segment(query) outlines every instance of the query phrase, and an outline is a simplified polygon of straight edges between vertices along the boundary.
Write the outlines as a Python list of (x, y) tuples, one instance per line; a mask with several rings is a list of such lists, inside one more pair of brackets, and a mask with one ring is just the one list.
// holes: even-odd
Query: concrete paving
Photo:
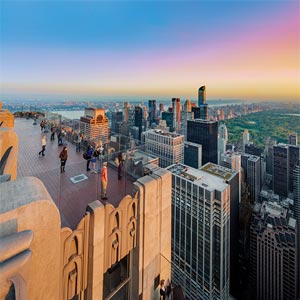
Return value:
[[(62, 223), (62, 227), (66, 226), (75, 229), (80, 220), (85, 213), (86, 207), (88, 204), (98, 199), (104, 204), (111, 203), (116, 207), (125, 195), (129, 194), (132, 195), (133, 189), (133, 183), (130, 179), (123, 176), (122, 180), (118, 180), (116, 171), (108, 166), (108, 185), (107, 192), (108, 200), (104, 201), (100, 200), (101, 189), (100, 184), (100, 174), (91, 173), (86, 171), (86, 161), (83, 159), (82, 154), (75, 151), (75, 145), (68, 143), (68, 158), (64, 173), (60, 173), (60, 162), (59, 155), (63, 147), (58, 145), (56, 135), (54, 141), (50, 141), (50, 132), (46, 134), (47, 138), (47, 142), (45, 156), (41, 156), (38, 154), (41, 149), (41, 138), (42, 134), (39, 125), (33, 125), (33, 120), (29, 119), (15, 118), (15, 130), (18, 135), (19, 139), (18, 172), (17, 177), (30, 176), (34, 176), (40, 179), (44, 184), (60, 211)], [(69, 179), (80, 174), (85, 174), (87, 179), (77, 183), (74, 183)]]

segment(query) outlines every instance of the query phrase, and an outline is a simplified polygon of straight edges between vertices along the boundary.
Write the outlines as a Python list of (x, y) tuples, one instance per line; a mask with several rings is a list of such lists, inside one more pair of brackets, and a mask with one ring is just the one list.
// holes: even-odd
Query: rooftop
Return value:
[[(41, 133), (39, 125), (34, 126), (32, 119), (15, 118), (15, 130), (18, 135), (19, 141), (18, 170), (18, 177), (29, 176), (34, 176), (38, 178), (43, 182), (52, 198), (60, 211), (62, 223), (62, 227), (67, 226), (74, 229), (82, 217), (85, 213), (87, 205), (95, 200), (99, 200), (104, 204), (109, 203), (116, 207), (126, 194), (132, 195), (133, 189), (133, 181), (127, 176), (123, 176), (122, 180), (118, 180), (118, 175), (115, 169), (108, 166), (108, 174), (107, 201), (100, 200), (100, 194), (101, 191), (99, 174), (92, 173), (86, 171), (86, 162), (82, 156), (83, 152), (79, 153), (75, 151), (75, 145), (68, 142), (68, 158), (65, 169), (65, 173), (60, 173), (60, 162), (59, 157), (62, 147), (58, 146), (56, 135), (54, 141), (50, 141), (50, 132), (46, 133), (47, 141), (45, 156), (39, 156), (38, 153), (41, 149)], [(97, 169), (100, 170), (100, 162), (97, 161)]]
[(193, 182), (195, 184), (203, 187), (207, 190), (213, 191), (214, 190), (222, 191), (226, 189), (228, 186), (220, 176), (217, 176), (208, 172), (193, 168), (183, 164), (176, 164), (167, 168), (169, 171), (176, 175), (186, 179)]
[(213, 175), (221, 178), (224, 180), (228, 180), (238, 172), (236, 170), (232, 170), (222, 166), (211, 163), (208, 163), (201, 167), (201, 170), (209, 173)]
[(164, 136), (171, 137), (169, 138), (183, 137), (183, 135), (181, 134), (177, 134), (179, 133), (173, 132), (165, 131), (161, 129), (151, 129), (147, 131), (145, 132), (148, 133), (146, 132), (153, 133)]

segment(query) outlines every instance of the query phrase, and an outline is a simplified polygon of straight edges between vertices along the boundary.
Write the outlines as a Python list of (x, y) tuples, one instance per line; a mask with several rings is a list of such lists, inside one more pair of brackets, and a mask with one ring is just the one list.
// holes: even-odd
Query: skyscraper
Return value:
[(208, 118), (208, 106), (206, 102), (206, 88), (205, 86), (201, 86), (198, 91), (198, 105), (200, 108), (200, 119), (207, 120)]
[(252, 155), (246, 154), (242, 154), (241, 159), (241, 165), (244, 171), (246, 182), (249, 188), (250, 195), (250, 202), (253, 203), (257, 202), (259, 199), (259, 195), (261, 188), (261, 161), (260, 157)]
[(187, 99), (184, 105), (183, 109), (183, 113), (181, 115), (182, 117), (181, 132), (184, 134), (185, 140), (187, 136), (187, 121), (189, 120), (193, 120), (193, 116), (191, 103), (189, 99)]
[(228, 133), (227, 128), (225, 124), (221, 124), (218, 129), (218, 163), (220, 164), (221, 153), (222, 154), (224, 154), (226, 151), (226, 147), (228, 140)]
[(287, 209), (275, 202), (263, 202), (262, 204), (258, 203), (254, 207), (250, 229), (250, 282), (253, 293), (252, 298), (259, 300), (279, 299), (290, 300), (295, 300), (297, 295), (297, 265), (296, 242), (296, 221), (291, 215)]
[(206, 164), (207, 162), (218, 163), (218, 123), (215, 121), (210, 121), (198, 119), (193, 121), (187, 121), (188, 126), (187, 127), (187, 141), (203, 145), (202, 146), (202, 164)]
[(179, 132), (180, 128), (181, 115), (180, 98), (172, 98), (172, 102), (173, 120), (173, 125), (174, 131)]
[(176, 163), (183, 163), (184, 157), (184, 136), (180, 134), (175, 133), (167, 132), (157, 129), (153, 129), (147, 131), (143, 133), (145, 140), (145, 146), (146, 152), (154, 155), (159, 158), (159, 166), (164, 168)]
[(290, 145), (288, 146), (289, 162), (289, 173), (288, 177), (289, 183), (289, 189), (288, 187), (289, 192), (293, 192), (295, 187), (294, 182), (294, 172), (297, 161), (300, 159), (300, 147), (295, 145)]
[(239, 178), (240, 174), (237, 170), (228, 168), (211, 163), (207, 163), (206, 165), (202, 166), (200, 170), (215, 177), (212, 177), (216, 180), (221, 178), (224, 182), (230, 186), (230, 291), (232, 295), (236, 296), (238, 291), (238, 275), (237, 271), (238, 267), (238, 250), (239, 228), (239, 207), (240, 187), (240, 183)]
[(138, 139), (141, 140), (142, 127), (143, 123), (143, 111), (141, 106), (135, 106), (135, 124), (134, 124), (138, 129), (139, 133), (138, 131)]
[(180, 284), (185, 292), (188, 299), (229, 299), (229, 273), (230, 259), (229, 255), (230, 243), (230, 188), (221, 177), (180, 164), (168, 167), (167, 169), (172, 172), (172, 242), (171, 246), (172, 256), (172, 279), (175, 284)]
[(149, 119), (150, 127), (152, 123), (155, 123), (157, 115), (157, 109), (156, 100), (150, 100), (148, 101), (149, 111)]
[(114, 133), (120, 133), (120, 129), (123, 119), (123, 114), (120, 110), (120, 112), (112, 112), (111, 117), (111, 131)]
[(285, 144), (278, 144), (273, 147), (273, 191), (280, 196), (286, 197), (288, 196), (289, 182), (289, 150), (287, 145)]
[(300, 293), (300, 161), (299, 159), (296, 165), (295, 164), (294, 175), (294, 190), (293, 194), (294, 204), (294, 216), (296, 220), (296, 224), (297, 228), (296, 233), (297, 231), (297, 251), (298, 263), (297, 267), (298, 285), (298, 296)]
[(194, 143), (190, 142), (184, 142), (184, 164), (192, 167), (199, 170), (202, 165), (202, 146), (199, 144)]
[(83, 117), (80, 118), (80, 131), (88, 141), (94, 142), (96, 144), (100, 144), (98, 143), (104, 144), (108, 142), (109, 134), (108, 119), (105, 114), (105, 109), (103, 108), (85, 108), (85, 112)]
[(261, 157), (262, 151), (261, 147), (260, 147), (256, 145), (251, 142), (245, 145), (245, 153), (247, 154), (254, 155), (260, 157)]
[(166, 112), (167, 111), (163, 112), (162, 113), (162, 120), (165, 120), (167, 125), (169, 128), (170, 132), (173, 132), (174, 131), (173, 124), (173, 112), (168, 112), (170, 111)]

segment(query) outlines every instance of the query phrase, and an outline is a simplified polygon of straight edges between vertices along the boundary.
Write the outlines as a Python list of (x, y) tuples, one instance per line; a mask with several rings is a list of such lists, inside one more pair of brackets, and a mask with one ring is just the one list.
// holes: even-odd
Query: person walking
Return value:
[(45, 156), (44, 151), (45, 153), (46, 143), (46, 134), (43, 133), (42, 136), (41, 141), (42, 149), (39, 153), (39, 155)]
[(107, 188), (108, 179), (107, 174), (107, 162), (104, 162), (103, 165), (101, 173), (101, 198), (102, 200), (106, 200), (108, 199), (107, 196), (106, 192)]
[(93, 147), (90, 145), (89, 144), (86, 152), (86, 157), (87, 161), (86, 170), (88, 171), (92, 170), (89, 167), (94, 151)]
[(66, 145), (64, 148), (63, 146), (63, 150), (60, 153), (59, 157), (61, 161), (61, 165), (60, 169), (61, 173), (65, 172), (65, 166), (68, 156), (67, 149)]

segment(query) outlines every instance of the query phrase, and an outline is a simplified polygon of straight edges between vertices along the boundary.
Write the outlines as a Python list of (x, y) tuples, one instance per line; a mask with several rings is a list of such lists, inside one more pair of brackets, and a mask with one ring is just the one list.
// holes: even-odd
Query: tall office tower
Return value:
[(289, 183), (289, 192), (293, 192), (295, 187), (294, 184), (294, 172), (297, 161), (300, 159), (300, 147), (295, 145), (288, 145), (289, 153), (288, 152), (289, 160), (289, 179), (288, 177)]
[(162, 112), (162, 120), (165, 120), (167, 125), (169, 128), (170, 132), (173, 132), (174, 131), (173, 124), (173, 112)]
[(198, 105), (200, 108), (200, 119), (205, 120), (209, 119), (208, 118), (208, 106), (206, 102), (206, 88), (205, 86), (201, 86), (198, 91)]
[(135, 121), (134, 125), (138, 128), (138, 139), (141, 140), (141, 136), (143, 123), (143, 111), (141, 106), (135, 106)]
[(201, 111), (200, 107), (194, 107), (196, 106), (192, 107), (192, 112), (194, 116), (194, 119), (201, 119), (201, 114), (200, 109)]
[(276, 141), (269, 137), (266, 139), (265, 148), (265, 152), (264, 150), (266, 162), (266, 173), (270, 175), (273, 175), (273, 146), (276, 145)]
[(150, 127), (152, 123), (155, 123), (157, 115), (157, 111), (156, 100), (150, 100), (148, 101), (149, 111), (149, 119)]
[(225, 124), (221, 124), (218, 129), (218, 163), (220, 164), (221, 153), (222, 154), (224, 154), (226, 151), (226, 147), (228, 140), (228, 133), (227, 128)]
[(297, 268), (298, 284), (298, 295), (300, 295), (300, 161), (299, 159), (295, 166), (294, 173), (294, 190), (293, 194), (294, 204), (294, 216), (296, 220), (296, 224), (297, 228), (296, 233), (297, 231), (297, 250), (298, 264)]
[(298, 143), (298, 138), (297, 133), (291, 133), (290, 135), (289, 133), (288, 140), (288, 144), (293, 145), (297, 145)]
[(105, 109), (103, 108), (85, 108), (85, 112), (83, 117), (80, 118), (80, 131), (88, 141), (93, 142), (96, 144), (102, 143), (103, 144), (107, 143), (109, 138), (109, 134), (108, 119), (105, 114)]
[(192, 167), (196, 169), (200, 169), (202, 165), (202, 146), (199, 144), (194, 143), (190, 142), (184, 142), (184, 164)]
[(280, 196), (286, 197), (288, 196), (289, 180), (289, 153), (287, 144), (283, 144), (279, 144), (274, 146), (273, 149), (273, 191)]
[(193, 119), (194, 114), (192, 113), (192, 109), (190, 100), (188, 99), (187, 99), (183, 107), (183, 111), (181, 115), (182, 120), (181, 123), (182, 124), (181, 129), (182, 135), (183, 133), (186, 140), (187, 134), (187, 121), (189, 120), (193, 120), (194, 118)]
[(253, 293), (251, 299), (264, 300), (277, 299), (292, 300), (296, 300), (297, 284), (297, 265), (296, 242), (296, 220), (290, 216), (290, 212), (285, 208), (275, 202), (263, 202), (262, 204), (256, 203), (253, 211), (250, 229), (250, 282)]
[(246, 154), (242, 154), (241, 159), (241, 165), (244, 171), (246, 182), (249, 188), (250, 195), (249, 195), (251, 204), (252, 203), (256, 203), (259, 199), (259, 195), (261, 188), (261, 161), (260, 157), (252, 155)]
[(181, 111), (180, 102), (180, 98), (172, 98), (172, 102), (173, 120), (173, 125), (174, 131), (179, 132), (180, 128)]
[(123, 102), (123, 122), (127, 123), (129, 119), (129, 103), (127, 102)]
[(121, 112), (112, 112), (111, 117), (111, 131), (114, 133), (120, 133), (120, 128), (122, 124), (123, 120), (123, 113)]
[(216, 177), (222, 178), (224, 183), (228, 184), (230, 187), (230, 292), (232, 296), (237, 296), (238, 292), (239, 280), (237, 271), (238, 269), (238, 254), (239, 224), (239, 208), (240, 186), (240, 173), (236, 170), (235, 170), (214, 164), (209, 163), (203, 166), (202, 166), (200, 170), (208, 174), (214, 175)]
[(129, 115), (128, 122), (129, 127), (134, 126), (135, 124), (135, 107), (134, 105), (130, 105), (128, 111)]
[(193, 121), (187, 121), (188, 126), (187, 127), (187, 141), (203, 145), (202, 146), (202, 164), (206, 164), (207, 162), (218, 163), (218, 122), (214, 121), (209, 121), (198, 119)]
[(245, 144), (245, 153), (248, 154), (257, 156), (261, 157), (262, 152), (262, 148), (256, 145), (255, 146), (252, 142)]
[(149, 130), (143, 133), (145, 139), (145, 150), (146, 152), (155, 156), (159, 158), (159, 166), (164, 168), (176, 163), (183, 163), (184, 157), (184, 136), (180, 134), (175, 133), (165, 132), (161, 130)]
[(159, 105), (160, 116), (161, 114), (164, 110), (164, 105), (165, 104), (161, 103)]
[(249, 132), (246, 128), (243, 133), (242, 142), (243, 149), (243, 153), (245, 153), (245, 148), (246, 144), (248, 144), (250, 139)]
[(172, 241), (171, 245), (172, 269), (172, 280), (175, 285), (181, 285), (188, 299), (229, 299), (230, 233), (230, 186), (224, 182), (223, 178), (215, 175), (180, 164), (176, 164), (167, 168), (172, 174)]
[(228, 150), (223, 154), (221, 154), (220, 163), (219, 162), (220, 165), (230, 169), (233, 170), (237, 171), (239, 174), (239, 204), (241, 201), (241, 180), (242, 176), (241, 167), (241, 154), (239, 153)]

